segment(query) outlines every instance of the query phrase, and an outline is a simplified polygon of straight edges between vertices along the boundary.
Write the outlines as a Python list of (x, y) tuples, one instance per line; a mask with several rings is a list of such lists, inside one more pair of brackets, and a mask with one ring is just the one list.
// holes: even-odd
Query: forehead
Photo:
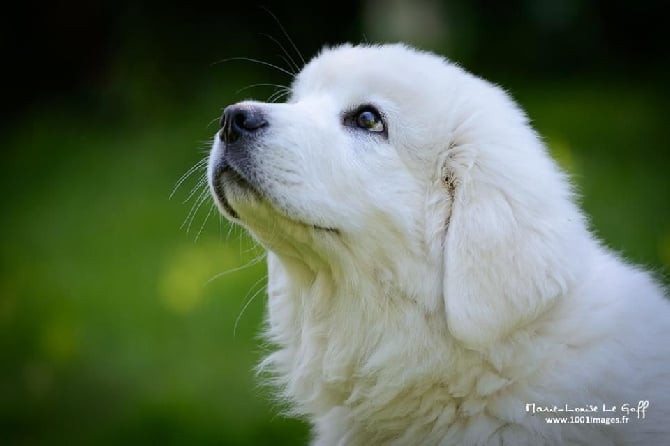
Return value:
[(437, 57), (409, 49), (400, 45), (391, 46), (344, 46), (326, 50), (307, 64), (295, 80), (292, 88), (294, 101), (310, 95), (323, 94), (331, 95), (346, 101), (382, 96), (385, 100), (396, 101), (404, 101), (412, 97), (423, 96), (429, 89), (429, 78), (435, 77), (436, 73), (444, 70), (446, 65), (443, 60)]

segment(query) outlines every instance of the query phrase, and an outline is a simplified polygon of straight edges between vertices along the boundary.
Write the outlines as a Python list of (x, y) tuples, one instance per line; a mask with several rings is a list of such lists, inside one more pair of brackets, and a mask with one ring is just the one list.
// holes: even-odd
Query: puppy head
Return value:
[(451, 333), (473, 346), (484, 346), (537, 315), (566, 288), (574, 269), (563, 260), (581, 226), (580, 214), (571, 203), (569, 187), (514, 103), (498, 88), (433, 55), (399, 45), (343, 47), (326, 50), (304, 67), (293, 83), (291, 97), (285, 105), (246, 101), (226, 108), (220, 129), (211, 151), (208, 174), (211, 190), (223, 214), (248, 228), (261, 243), (281, 257), (301, 259), (315, 269), (321, 264), (350, 263), (367, 274), (384, 269), (396, 288), (418, 296), (427, 307), (445, 309)]
[[(442, 173), (435, 160), (449, 136), (448, 128), (442, 124), (447, 104), (434, 101), (434, 91), (428, 86), (444, 74), (446, 65), (441, 59), (400, 46), (368, 47), (343, 46), (323, 53), (308, 64), (294, 80), (291, 97), (285, 105), (247, 101), (226, 108), (221, 130), (215, 139), (210, 158), (209, 175), (211, 190), (221, 210), (230, 218), (243, 225), (272, 252), (298, 257), (314, 254), (329, 261), (343, 253), (342, 247), (368, 258), (404, 258), (409, 253), (425, 259), (426, 195)], [(446, 215), (437, 218), (443, 228)]]

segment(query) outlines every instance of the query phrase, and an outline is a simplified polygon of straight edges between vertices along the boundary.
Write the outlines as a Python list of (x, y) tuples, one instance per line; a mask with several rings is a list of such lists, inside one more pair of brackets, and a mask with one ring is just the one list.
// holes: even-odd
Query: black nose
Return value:
[(248, 105), (232, 105), (225, 108), (220, 123), (221, 130), (219, 136), (222, 141), (226, 143), (233, 143), (241, 137), (247, 137), (252, 135), (262, 128), (268, 125), (263, 113), (259, 107)]

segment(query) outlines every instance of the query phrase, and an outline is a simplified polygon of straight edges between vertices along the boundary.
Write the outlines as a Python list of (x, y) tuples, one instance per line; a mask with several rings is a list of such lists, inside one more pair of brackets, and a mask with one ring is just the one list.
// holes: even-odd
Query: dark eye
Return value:
[(383, 119), (378, 110), (371, 106), (363, 106), (348, 114), (344, 119), (344, 123), (346, 126), (359, 128), (374, 133), (383, 133), (387, 130)]
[(384, 124), (380, 115), (376, 110), (371, 108), (360, 110), (356, 116), (356, 125), (360, 128), (365, 129), (372, 132), (383, 132), (385, 128)]

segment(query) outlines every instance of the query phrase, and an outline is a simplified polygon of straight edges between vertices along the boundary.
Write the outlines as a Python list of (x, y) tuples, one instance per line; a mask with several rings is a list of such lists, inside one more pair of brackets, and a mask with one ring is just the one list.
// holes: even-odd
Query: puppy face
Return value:
[(572, 204), (569, 186), (514, 102), (500, 89), (436, 56), (400, 45), (344, 46), (324, 51), (303, 68), (292, 85), (292, 95), (286, 105), (246, 101), (227, 108), (211, 152), (208, 174), (211, 190), (222, 212), (245, 227), (274, 254), (303, 262), (311, 272), (326, 265), (331, 272), (348, 266), (335, 283), (390, 283), (385, 294), (403, 295), (430, 309), (445, 309), (450, 332), (472, 346), (483, 346), (536, 316), (573, 281), (582, 254), (574, 250), (585, 236), (581, 214)]
[[(289, 101), (283, 105), (247, 101), (228, 107), (222, 120), (222, 128), (212, 146), (209, 167), (210, 188), (223, 214), (245, 226), (269, 248), (281, 250), (281, 244), (308, 243), (315, 245), (338, 238), (352, 240), (380, 240), (379, 247), (390, 243), (415, 245), (424, 237), (426, 222), (425, 201), (432, 187), (439, 188), (443, 170), (437, 159), (449, 145), (452, 130), (443, 124), (448, 104), (434, 101), (434, 92), (429, 86), (436, 70), (442, 73), (446, 66), (441, 59), (412, 51), (400, 46), (378, 47), (355, 47), (344, 46), (326, 52), (309, 63), (295, 79)], [(446, 217), (443, 210), (435, 218), (444, 222)]]

